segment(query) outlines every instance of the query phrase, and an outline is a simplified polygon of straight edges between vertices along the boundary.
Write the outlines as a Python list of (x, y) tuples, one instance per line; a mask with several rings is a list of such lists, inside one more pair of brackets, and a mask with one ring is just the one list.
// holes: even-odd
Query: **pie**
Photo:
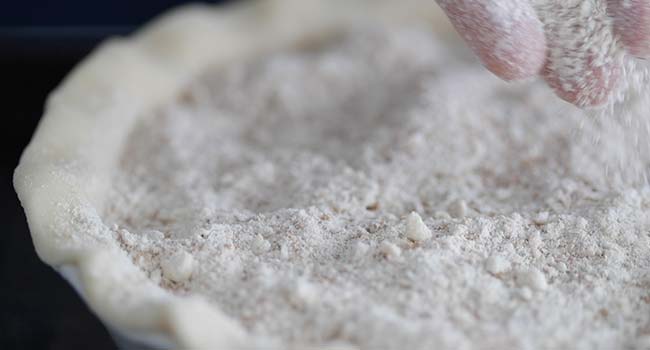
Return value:
[(63, 275), (113, 333), (126, 342), (154, 348), (269, 349), (590, 348), (595, 345), (617, 348), (647, 345), (650, 308), (647, 292), (648, 242), (650, 193), (642, 180), (648, 165), (642, 127), (630, 129), (625, 125), (644, 119), (644, 105), (630, 103), (622, 119), (604, 118), (561, 102), (544, 84), (534, 81), (504, 83), (483, 69), (454, 38), (433, 0), (363, 1), (270, 0), (219, 7), (195, 5), (172, 11), (127, 38), (110, 39), (79, 65), (49, 97), (44, 116), (13, 178), (40, 258)]

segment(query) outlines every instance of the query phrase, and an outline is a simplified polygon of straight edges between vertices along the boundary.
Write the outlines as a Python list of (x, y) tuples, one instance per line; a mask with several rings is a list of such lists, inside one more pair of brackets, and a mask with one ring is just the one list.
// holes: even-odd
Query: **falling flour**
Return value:
[(466, 51), (444, 43), (425, 28), (374, 28), (360, 27), (312, 48), (278, 53), (204, 74), (182, 97), (146, 118), (133, 130), (122, 157), (104, 220), (114, 226), (114, 235), (133, 260), (154, 281), (172, 293), (202, 295), (271, 348), (283, 349), (311, 344), (367, 349), (636, 349), (650, 346), (650, 191), (644, 176), (650, 163), (646, 107), (642, 99), (629, 94), (624, 108), (604, 119), (602, 112), (584, 111), (561, 101), (541, 82), (503, 83), (468, 58)]

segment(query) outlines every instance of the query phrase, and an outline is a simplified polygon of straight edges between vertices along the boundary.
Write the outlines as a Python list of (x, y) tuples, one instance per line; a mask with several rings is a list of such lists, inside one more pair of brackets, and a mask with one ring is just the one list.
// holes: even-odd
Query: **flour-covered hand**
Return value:
[(629, 54), (639, 57), (650, 57), (650, 0), (437, 0), (457, 30), (488, 69), (505, 80), (515, 80), (540, 74), (561, 98), (582, 107), (602, 105), (610, 98), (621, 77), (621, 46)]

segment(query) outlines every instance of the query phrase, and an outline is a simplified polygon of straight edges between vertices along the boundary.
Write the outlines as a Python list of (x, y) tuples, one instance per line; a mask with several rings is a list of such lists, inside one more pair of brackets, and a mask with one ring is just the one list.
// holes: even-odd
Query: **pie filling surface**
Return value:
[[(505, 83), (488, 73), (460, 49), (445, 43), (427, 29), (418, 27), (357, 27), (312, 47), (278, 52), (204, 73), (177, 99), (144, 118), (133, 130), (124, 149), (103, 218), (122, 248), (155, 283), (177, 295), (201, 295), (256, 336), (281, 344), (345, 344), (367, 349), (420, 349), (623, 348), (650, 339), (650, 250), (648, 205), (650, 197), (641, 176), (648, 158), (622, 121), (603, 119), (562, 102), (539, 82)], [(643, 115), (629, 110), (632, 119)]]

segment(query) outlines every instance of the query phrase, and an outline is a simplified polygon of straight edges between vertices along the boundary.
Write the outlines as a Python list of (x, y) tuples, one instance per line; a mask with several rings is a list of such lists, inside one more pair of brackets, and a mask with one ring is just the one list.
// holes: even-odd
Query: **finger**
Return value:
[(605, 11), (605, 3), (593, 3), (589, 1), (579, 1), (580, 6), (575, 6), (576, 2), (568, 2), (564, 0), (548, 2), (548, 5), (538, 7), (538, 11), (544, 14), (545, 22), (545, 30), (548, 48), (548, 57), (542, 74), (548, 85), (552, 87), (559, 97), (580, 107), (593, 107), (602, 105), (610, 101), (621, 77), (622, 71), (622, 64), (620, 51), (617, 47), (609, 19)]
[(543, 66), (545, 58), (546, 44), (542, 25), (528, 2), (519, 0), (437, 0), (446, 13), (452, 24), (487, 68), (495, 74), (505, 80), (513, 80), (525, 78), (537, 75)]
[[(552, 58), (548, 61), (542, 73), (543, 78), (559, 97), (579, 107), (595, 107), (605, 104), (609, 99), (620, 78), (622, 68), (617, 61), (611, 60), (604, 63), (593, 55), (588, 55), (583, 58), (579, 57), (570, 57), (576, 53), (567, 50), (564, 54), (562, 59), (553, 61)], [(569, 66), (564, 62), (572, 62)]]
[(608, 0), (607, 5), (609, 15), (614, 19), (614, 31), (626, 47), (629, 53), (636, 56), (644, 58), (650, 58), (650, 0)]

